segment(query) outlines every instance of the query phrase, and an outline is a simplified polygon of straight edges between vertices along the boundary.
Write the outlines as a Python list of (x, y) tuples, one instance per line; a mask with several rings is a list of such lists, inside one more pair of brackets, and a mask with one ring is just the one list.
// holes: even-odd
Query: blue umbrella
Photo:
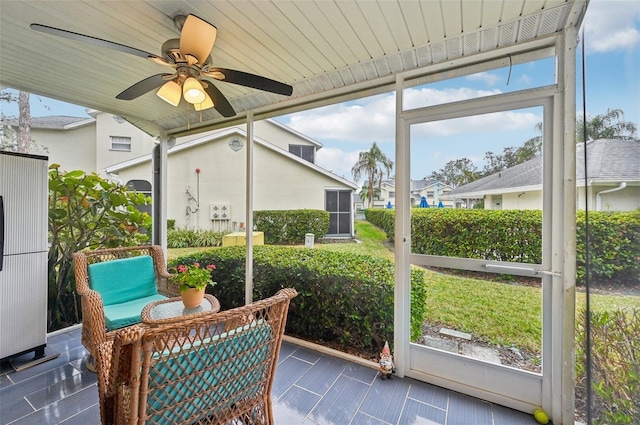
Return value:
[(437, 207), (440, 208), (444, 208), (444, 206), (441, 200), (440, 202), (439, 202)]
[(429, 208), (429, 206), (425, 197), (423, 196), (422, 195), (421, 200), (419, 206), (421, 208)]
[(392, 209), (392, 205), (390, 201), (388, 201), (388, 203), (386, 207), (388, 209)]

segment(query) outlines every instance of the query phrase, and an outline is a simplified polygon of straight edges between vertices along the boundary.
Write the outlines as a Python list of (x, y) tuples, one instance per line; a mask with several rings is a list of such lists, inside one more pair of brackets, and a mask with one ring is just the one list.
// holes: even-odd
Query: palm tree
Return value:
[(375, 195), (375, 189), (376, 184), (380, 188), (384, 174), (389, 175), (393, 167), (393, 163), (380, 149), (374, 141), (371, 149), (365, 152), (360, 152), (358, 160), (352, 168), (352, 174), (357, 182), (362, 175), (366, 176), (367, 180), (366, 184), (367, 188), (366, 198), (370, 208), (373, 204), (373, 200)]
[(634, 123), (624, 121), (624, 112), (620, 109), (608, 109), (606, 114), (597, 115), (584, 121), (579, 119), (576, 123), (576, 140), (579, 143), (584, 141), (584, 128), (586, 124), (587, 136), (587, 140), (608, 139), (616, 139), (630, 141), (637, 141), (636, 134), (637, 129)]

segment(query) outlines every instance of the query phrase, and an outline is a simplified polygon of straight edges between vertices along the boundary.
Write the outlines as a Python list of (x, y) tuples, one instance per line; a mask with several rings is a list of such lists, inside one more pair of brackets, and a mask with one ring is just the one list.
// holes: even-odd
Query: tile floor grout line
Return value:
[(81, 414), (90, 409), (95, 407), (96, 406), (100, 407), (99, 406), (100, 403), (96, 403), (70, 416), (59, 422), (61, 424)]
[(375, 381), (378, 376), (378, 372), (377, 371), (372, 381), (368, 386), (366, 393), (358, 405), (353, 416), (349, 422), (349, 424), (352, 424), (356, 417), (359, 412), (370, 417), (374, 417), (363, 412), (360, 412), (360, 409), (367, 398), (368, 397), (371, 390)]
[(442, 409), (444, 408), (432, 404), (415, 398), (413, 397), (407, 396), (407, 399), (409, 399), (424, 405), (435, 408), (441, 411), (445, 411), (446, 413), (446, 409)]
[(412, 384), (409, 384), (406, 394), (404, 398), (402, 408), (401, 408), (399, 416), (397, 420), (396, 425), (401, 425), (400, 422), (400, 421), (402, 418), (402, 414), (404, 411), (406, 407), (407, 400), (409, 399), (409, 395), (411, 390)]

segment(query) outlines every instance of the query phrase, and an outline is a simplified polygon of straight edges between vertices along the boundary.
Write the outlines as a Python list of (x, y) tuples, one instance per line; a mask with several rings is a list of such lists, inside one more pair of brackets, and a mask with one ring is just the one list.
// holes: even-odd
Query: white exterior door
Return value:
[[(557, 164), (561, 156), (553, 143), (554, 89), (546, 88), (501, 95), (444, 105), (404, 111), (399, 119), (404, 142), (399, 151), (399, 162), (408, 165), (414, 161), (410, 151), (416, 143), (433, 143), (433, 149), (449, 141), (425, 135), (429, 126), (459, 125), (501, 113), (533, 113), (541, 118), (543, 142), (543, 170), (540, 177), (543, 196), (541, 208), (542, 238), (534, 257), (508, 261), (494, 261), (489, 252), (471, 259), (414, 252), (415, 240), (425, 235), (412, 234), (411, 209), (396, 205), (396, 245), (396, 252), (397, 281), (408, 281), (411, 267), (423, 268), (427, 274), (427, 285), (439, 288), (451, 301), (434, 315), (439, 318), (426, 326), (421, 337), (412, 340), (409, 333), (410, 303), (409, 291), (405, 291), (398, 314), (402, 317), (400, 329), (402, 333), (401, 361), (405, 375), (520, 410), (529, 411), (541, 406), (550, 411), (554, 397), (560, 397), (558, 375), (552, 380), (562, 356), (553, 348), (563, 337), (562, 319), (551, 320), (559, 300), (554, 300), (562, 283), (561, 276), (553, 271), (552, 258), (562, 256), (562, 244), (553, 242), (553, 230), (562, 225), (562, 215), (552, 209), (552, 201), (561, 195), (562, 175)], [(405, 171), (397, 177), (405, 181), (397, 191), (409, 189), (410, 171)], [(505, 295), (502, 290), (525, 282), (528, 288)], [(520, 306), (517, 298), (502, 300), (520, 292), (528, 301)], [(487, 323), (492, 329), (481, 330), (476, 327), (480, 323)], [(513, 146), (523, 142), (514, 140)], [(477, 130), (469, 129), (470, 136)], [(485, 209), (496, 208), (486, 204)]]

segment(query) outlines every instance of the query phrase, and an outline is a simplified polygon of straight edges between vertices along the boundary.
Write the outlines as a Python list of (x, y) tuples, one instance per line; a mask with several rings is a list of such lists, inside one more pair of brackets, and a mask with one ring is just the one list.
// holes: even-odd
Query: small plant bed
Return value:
[[(486, 351), (494, 352), (499, 357), (499, 361), (501, 365), (512, 367), (537, 373), (541, 373), (541, 358), (540, 353), (535, 353), (525, 349), (494, 344), (472, 334), (470, 340), (458, 340), (455, 338), (445, 336), (440, 332), (444, 328), (449, 328), (446, 325), (425, 323), (423, 326), (423, 336), (415, 342), (422, 345), (433, 346), (432, 341), (441, 341), (440, 345), (451, 348), (450, 352), (456, 352), (462, 355), (466, 355), (464, 349), (464, 344), (470, 344), (475, 347), (479, 347)], [(431, 343), (427, 342), (428, 338)], [(469, 357), (476, 357), (472, 355)]]

